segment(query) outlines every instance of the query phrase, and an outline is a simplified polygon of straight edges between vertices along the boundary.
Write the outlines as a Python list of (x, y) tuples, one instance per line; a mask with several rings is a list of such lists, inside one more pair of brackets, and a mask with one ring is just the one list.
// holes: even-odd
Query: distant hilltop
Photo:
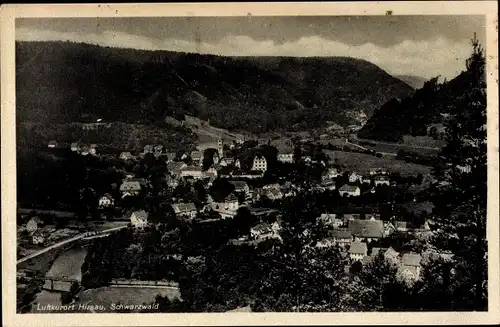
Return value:
[(152, 51), (104, 47), (82, 43), (60, 42), (16, 42), (16, 73), (17, 119), (22, 122), (36, 121), (45, 123), (78, 121), (83, 113), (111, 122), (116, 121), (153, 124), (170, 116), (180, 120), (186, 115), (209, 121), (212, 126), (232, 130), (241, 130), (257, 133), (279, 130), (295, 131), (308, 130), (325, 125), (325, 121), (333, 121), (342, 126), (357, 124), (371, 117), (374, 111), (392, 98), (403, 98), (412, 95), (415, 89), (366, 60), (344, 57), (311, 57), (303, 58), (281, 57), (228, 57), (164, 51)]

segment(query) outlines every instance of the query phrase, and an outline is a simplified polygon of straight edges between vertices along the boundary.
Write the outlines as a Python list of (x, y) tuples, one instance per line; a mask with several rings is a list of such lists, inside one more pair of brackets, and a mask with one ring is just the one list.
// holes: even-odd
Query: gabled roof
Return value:
[(263, 233), (272, 232), (272, 228), (271, 224), (267, 223), (261, 223), (257, 225), (256, 224), (253, 228), (252, 226), (252, 230), (256, 231), (260, 233)]
[(399, 254), (399, 253), (395, 251), (392, 247), (390, 247), (385, 251), (384, 256), (388, 257), (387, 256), (394, 258), (396, 258)]
[(38, 224), (42, 224), (45, 222), (38, 217), (36, 216), (30, 219), (31, 220), (37, 223)]
[(247, 187), (248, 187), (247, 183), (243, 181), (230, 181), (230, 183), (234, 186), (236, 190), (241, 190), (246, 188)]
[(169, 171), (176, 172), (180, 172), (181, 169), (187, 165), (183, 162), (175, 161), (173, 161), (167, 164), (167, 168)]
[(280, 190), (279, 189), (275, 189), (271, 188), (272, 189), (267, 189), (266, 192), (267, 195), (270, 195), (274, 197), (278, 197), (282, 196), (282, 194)]
[(175, 213), (179, 213), (191, 211), (196, 211), (196, 206), (193, 204), (195, 203), (179, 203), (175, 204), (172, 204), (172, 207)]
[(139, 182), (137, 181), (129, 181), (125, 180), (120, 186), (120, 189), (121, 191), (133, 189), (131, 190), (140, 190), (141, 188), (141, 186)]
[(379, 220), (367, 220), (355, 219), (348, 221), (348, 227), (350, 231), (354, 236), (372, 238), (383, 238), (383, 222)]
[(143, 210), (138, 210), (140, 211), (135, 211), (131, 214), (134, 215), (139, 220), (143, 221), (147, 221), (148, 217), (148, 213), (147, 212)]
[(366, 255), (366, 257), (365, 255), (361, 261), (362, 264), (365, 265), (366, 265), (372, 262), (374, 257), (373, 255), (371, 256)]
[(181, 171), (198, 171), (196, 172), (202, 171), (202, 167), (198, 166), (187, 166), (183, 168), (181, 168)]
[(350, 243), (349, 253), (354, 254), (363, 254), (367, 253), (367, 245), (366, 243), (353, 241), (353, 242)]
[(405, 266), (413, 266), (415, 267), (420, 266), (420, 262), (422, 259), (422, 258), (419, 254), (411, 253), (405, 253), (402, 257), (401, 263)]
[(344, 239), (344, 240), (353, 238), (352, 237), (352, 235), (350, 231), (346, 228), (336, 228), (338, 229), (334, 229), (329, 232), (330, 236), (336, 239)]
[(342, 186), (339, 190), (340, 191), (351, 192), (355, 192), (360, 189), (359, 188), (358, 186), (354, 186), (346, 184)]
[(108, 193), (106, 193), (102, 195), (101, 198), (105, 198), (104, 197), (112, 200), (114, 198)]

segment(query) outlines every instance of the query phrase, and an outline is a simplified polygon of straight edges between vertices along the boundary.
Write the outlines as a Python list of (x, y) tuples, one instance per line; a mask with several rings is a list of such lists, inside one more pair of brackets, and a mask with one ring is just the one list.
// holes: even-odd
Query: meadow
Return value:
[(331, 150), (324, 150), (325, 154), (329, 155), (330, 161), (342, 166), (349, 170), (355, 171), (362, 174), (366, 174), (369, 173), (370, 168), (374, 168), (378, 167), (385, 168), (390, 173), (399, 173), (404, 176), (421, 174), (425, 176), (431, 173), (431, 167), (410, 163), (393, 158), (384, 157), (380, 158), (372, 155), (360, 153)]

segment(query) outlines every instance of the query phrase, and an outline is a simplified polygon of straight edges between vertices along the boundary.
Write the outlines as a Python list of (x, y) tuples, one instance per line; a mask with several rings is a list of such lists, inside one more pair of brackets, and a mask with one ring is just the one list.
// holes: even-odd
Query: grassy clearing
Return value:
[(404, 176), (421, 174), (426, 175), (431, 174), (431, 168), (426, 166), (410, 163), (392, 158), (386, 158), (384, 157), (380, 158), (367, 154), (325, 150), (325, 153), (329, 156), (331, 161), (347, 168), (347, 169), (356, 171), (362, 174), (368, 174), (370, 168), (382, 167), (387, 169), (388, 172), (397, 172)]
[(381, 144), (369, 145), (361, 144), (362, 146), (375, 151), (379, 152), (392, 153), (396, 154), (400, 150), (415, 152), (421, 155), (430, 156), (437, 156), (439, 150), (435, 149), (419, 148), (413, 148), (412, 146), (403, 144), (400, 145), (398, 144), (393, 145), (389, 144)]

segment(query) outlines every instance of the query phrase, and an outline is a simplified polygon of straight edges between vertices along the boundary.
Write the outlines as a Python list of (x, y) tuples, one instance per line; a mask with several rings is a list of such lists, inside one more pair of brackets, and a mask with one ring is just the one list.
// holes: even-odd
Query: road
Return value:
[[(26, 261), (36, 257), (42, 254), (59, 247), (66, 244), (70, 243), (88, 236), (89, 232), (84, 232), (86, 233), (79, 234), (68, 239), (66, 239), (57, 243), (47, 247), (27, 256), (22, 258), (17, 261), (17, 264), (19, 264)], [(127, 225), (117, 227), (101, 231), (99, 232), (102, 233), (106, 233), (116, 231), (127, 227)]]

